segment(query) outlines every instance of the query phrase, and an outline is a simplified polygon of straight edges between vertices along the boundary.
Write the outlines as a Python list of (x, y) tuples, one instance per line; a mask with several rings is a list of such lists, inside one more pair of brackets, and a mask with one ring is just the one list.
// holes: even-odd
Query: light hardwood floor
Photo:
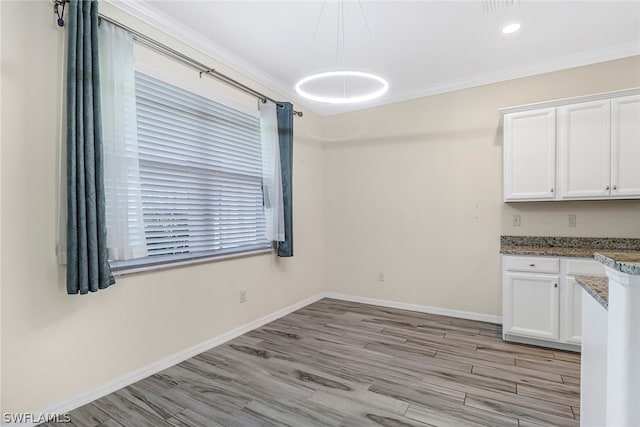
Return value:
[(455, 426), (578, 426), (580, 355), (572, 353), (508, 343), (501, 341), (499, 325), (328, 299), (324, 299), (240, 337), (71, 412), (72, 425), (116, 427), (209, 426)]

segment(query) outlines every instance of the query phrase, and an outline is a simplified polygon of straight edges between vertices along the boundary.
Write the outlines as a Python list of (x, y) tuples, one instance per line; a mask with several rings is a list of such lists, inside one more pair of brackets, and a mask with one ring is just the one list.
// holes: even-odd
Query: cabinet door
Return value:
[(561, 340), (571, 344), (581, 344), (582, 340), (582, 292), (584, 292), (581, 287), (575, 280), (575, 275), (600, 276), (605, 276), (604, 265), (594, 259), (566, 258), (561, 260), (563, 274), (561, 277), (561, 307), (560, 311), (561, 315)]
[(563, 340), (569, 343), (576, 344), (581, 344), (582, 338), (582, 332), (581, 328), (582, 320), (582, 289), (573, 276), (568, 276), (564, 282), (566, 287), (563, 294), (564, 301), (563, 306)]
[(602, 198), (610, 196), (610, 169), (611, 165), (610, 140), (610, 100), (602, 100), (558, 107), (558, 170), (559, 176), (558, 189), (560, 197), (566, 199)]
[(504, 120), (504, 201), (535, 200), (554, 200), (555, 193), (555, 108), (542, 109), (506, 114)]
[(640, 95), (639, 95), (611, 99), (611, 120), (612, 124), (611, 135), (611, 148), (612, 154), (611, 171), (612, 196), (623, 197), (640, 197)]
[(504, 282), (503, 333), (533, 338), (557, 340), (559, 336), (559, 277), (547, 275), (506, 273)]

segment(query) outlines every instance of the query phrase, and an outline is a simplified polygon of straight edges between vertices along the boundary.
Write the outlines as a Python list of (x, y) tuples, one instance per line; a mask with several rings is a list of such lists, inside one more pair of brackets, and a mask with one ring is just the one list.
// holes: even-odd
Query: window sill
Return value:
[(143, 263), (136, 265), (118, 266), (111, 262), (112, 274), (117, 277), (122, 276), (150, 271), (162, 270), (167, 269), (192, 265), (221, 261), (267, 254), (271, 254), (275, 252), (274, 248), (256, 249), (255, 250), (223, 254), (198, 257), (180, 260), (168, 261), (153, 264), (147, 263)]

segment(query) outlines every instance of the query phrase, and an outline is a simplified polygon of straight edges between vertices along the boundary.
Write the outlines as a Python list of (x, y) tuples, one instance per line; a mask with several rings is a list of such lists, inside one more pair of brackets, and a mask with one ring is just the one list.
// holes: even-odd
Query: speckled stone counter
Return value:
[(598, 250), (594, 255), (595, 259), (603, 264), (621, 272), (633, 275), (640, 275), (640, 251), (622, 251)]
[(501, 236), (501, 244), (513, 246), (548, 247), (577, 248), (592, 248), (614, 250), (640, 250), (640, 239), (636, 238), (603, 238), (581, 237), (551, 237), (529, 236)]
[(601, 305), (606, 309), (608, 309), (608, 280), (606, 277), (592, 276), (576, 276), (575, 278), (577, 283), (586, 291)]
[(598, 238), (564, 237), (513, 236), (501, 236), (500, 254), (516, 255), (547, 256), (578, 257), (591, 258), (597, 253), (604, 255), (602, 259), (595, 258), (608, 266), (609, 264), (602, 260), (612, 254), (612, 267), (617, 262), (626, 263), (624, 268), (637, 270), (640, 275), (640, 239), (624, 238)]
[(573, 257), (592, 258), (598, 249), (590, 248), (553, 247), (526, 246), (508, 245), (501, 245), (500, 253), (508, 255), (519, 255), (542, 256), (554, 256)]

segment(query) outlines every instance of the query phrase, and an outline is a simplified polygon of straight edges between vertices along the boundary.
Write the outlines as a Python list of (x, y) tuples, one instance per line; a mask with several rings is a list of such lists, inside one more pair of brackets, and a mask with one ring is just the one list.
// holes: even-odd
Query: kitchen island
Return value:
[(617, 251), (596, 252), (593, 258), (604, 264), (607, 282), (599, 278), (579, 276), (575, 279), (583, 288), (582, 320), (583, 330), (581, 381), (581, 426), (640, 426), (640, 251)]

